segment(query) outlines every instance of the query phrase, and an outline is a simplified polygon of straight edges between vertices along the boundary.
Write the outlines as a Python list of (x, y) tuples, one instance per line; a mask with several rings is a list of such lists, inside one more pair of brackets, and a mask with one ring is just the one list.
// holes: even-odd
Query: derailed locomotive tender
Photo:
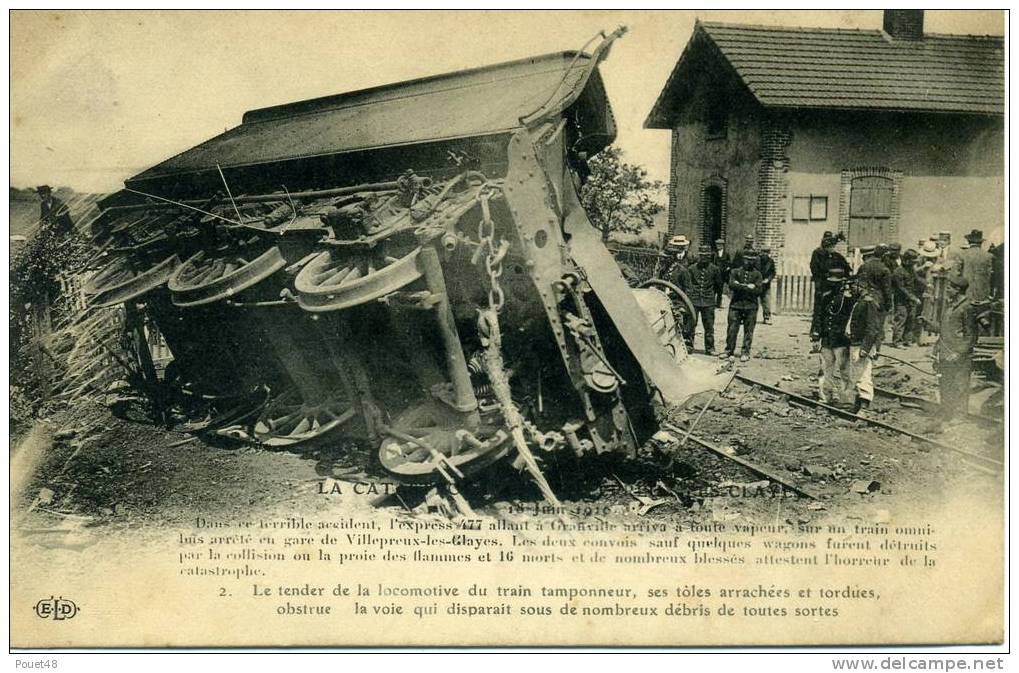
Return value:
[(423, 484), (453, 481), (511, 454), (553, 500), (536, 462), (547, 452), (632, 452), (656, 430), (655, 398), (674, 403), (719, 384), (713, 366), (689, 358), (676, 332), (668, 296), (654, 289), (631, 290), (578, 202), (587, 160), (615, 139), (614, 121), (597, 67), (622, 29), (606, 37), (592, 52), (565, 52), (248, 112), (238, 126), (125, 181), (125, 189), (107, 199), (92, 232), (110, 260), (89, 283), (95, 306), (122, 306), (140, 334), (161, 333), (174, 359), (158, 377), (146, 348), (139, 348), (139, 368), (154, 390), (172, 388), (192, 430), (280, 448), (346, 436), (374, 446), (382, 469), (403, 482)]

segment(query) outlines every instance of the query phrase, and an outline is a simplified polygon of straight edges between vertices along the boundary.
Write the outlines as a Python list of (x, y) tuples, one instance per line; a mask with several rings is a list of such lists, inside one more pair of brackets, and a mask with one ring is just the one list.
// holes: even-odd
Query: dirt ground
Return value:
[[(727, 453), (762, 467), (767, 477), (690, 442), (681, 448), (666, 436), (644, 449), (636, 459), (606, 457), (558, 467), (546, 461), (550, 484), (567, 506), (593, 507), (609, 518), (700, 522), (741, 521), (791, 524), (837, 520), (881, 522), (904, 512), (922, 512), (958, 492), (977, 494), (1000, 504), (1003, 475), (959, 453), (803, 406), (737, 380), (709, 406), (698, 423), (695, 434)], [(181, 432), (116, 418), (100, 405), (81, 405), (40, 422), (32, 431), (12, 443), (12, 504), (18, 527), (37, 544), (73, 544), (46, 533), (70, 522), (85, 522), (93, 534), (129, 529), (154, 529), (185, 524), (199, 516), (240, 516), (244, 514), (333, 515), (384, 508), (403, 510), (419, 506), (427, 495), (425, 489), (401, 487), (393, 497), (370, 493), (358, 498), (330, 498), (320, 492), (332, 481), (384, 484), (381, 474), (371, 473), (370, 447), (324, 446), (296, 453), (239, 445), (216, 446)], [(740, 366), (740, 374), (811, 397), (816, 387), (817, 356), (809, 353), (806, 316), (777, 316), (773, 325), (758, 325), (754, 359)], [(935, 416), (880, 396), (875, 402), (874, 417), (972, 453), (1003, 460), (1003, 426), (970, 420), (940, 432)], [(478, 513), (494, 515), (503, 509), (542, 502), (535, 488), (509, 465), (498, 465), (463, 492)], [(883, 357), (875, 370), (876, 385), (931, 398), (937, 395), (932, 377)], [(928, 347), (885, 351), (929, 371)], [(689, 409), (669, 412), (669, 419), (679, 427), (696, 417), (702, 407), (694, 403)], [(778, 494), (778, 480), (813, 494), (812, 498)], [(723, 338), (725, 315), (719, 311), (716, 339)]]

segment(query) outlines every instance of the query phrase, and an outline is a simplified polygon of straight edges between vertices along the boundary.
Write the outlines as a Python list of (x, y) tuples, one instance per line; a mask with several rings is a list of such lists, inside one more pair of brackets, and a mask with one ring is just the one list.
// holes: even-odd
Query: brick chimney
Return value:
[(884, 10), (883, 19), (883, 29), (892, 39), (911, 40), (918, 40), (923, 38), (924, 10), (902, 10)]

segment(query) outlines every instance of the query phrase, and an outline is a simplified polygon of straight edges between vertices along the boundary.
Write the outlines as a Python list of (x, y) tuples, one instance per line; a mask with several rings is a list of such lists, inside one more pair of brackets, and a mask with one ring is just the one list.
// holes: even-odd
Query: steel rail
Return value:
[[(937, 414), (941, 411), (941, 404), (931, 399), (903, 393), (875, 386), (874, 389), (875, 394), (906, 402), (912, 403), (922, 407), (924, 411)], [(968, 411), (967, 411), (965, 411), (966, 416), (972, 420), (989, 424), (1001, 425), (1004, 420)]]
[(803, 405), (823, 409), (834, 415), (850, 420), (860, 421), (873, 426), (892, 431), (939, 448), (960, 454), (968, 458), (1001, 468), (1004, 462), (951, 446), (930, 438), (878, 420), (857, 415), (853, 413), (756, 380), (737, 373), (736, 378), (742, 382), (775, 393), (785, 396)]
[(756, 474), (781, 485), (787, 489), (812, 500), (818, 500), (819, 496), (770, 472), (759, 465), (741, 457), (727, 453), (721, 448), (709, 442), (670, 422), (662, 422), (662, 426), (674, 432), (684, 434), (685, 438), (706, 449), (747, 469)]

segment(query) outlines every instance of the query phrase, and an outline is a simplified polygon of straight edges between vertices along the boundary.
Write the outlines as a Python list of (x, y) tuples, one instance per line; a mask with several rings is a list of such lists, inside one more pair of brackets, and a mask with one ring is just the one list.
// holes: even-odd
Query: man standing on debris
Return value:
[(728, 284), (731, 292), (731, 298), (727, 320), (727, 330), (726, 349), (721, 358), (734, 358), (737, 339), (741, 325), (743, 329), (743, 341), (740, 360), (744, 362), (750, 359), (752, 344), (758, 309), (758, 298), (761, 291), (762, 277), (758, 267), (757, 253), (753, 249), (745, 250), (741, 257), (734, 261)]
[(819, 391), (818, 398), (822, 403), (849, 403), (853, 398), (852, 386), (854, 382), (852, 368), (849, 361), (849, 351), (850, 341), (846, 331), (854, 306), (853, 292), (848, 283), (845, 272), (842, 268), (836, 267), (829, 271), (826, 281), (831, 289), (825, 292), (822, 299), (820, 334), (820, 346), (821, 374), (818, 380)]
[(764, 324), (771, 324), (771, 309), (770, 288), (776, 274), (776, 266), (774, 261), (770, 255), (771, 250), (769, 245), (761, 246), (761, 253), (759, 257), (759, 267), (762, 277), (762, 289), (760, 302), (762, 310), (762, 315)]
[[(697, 262), (689, 269), (690, 279), (690, 288), (688, 295), (694, 308), (695, 314), (692, 324), (691, 332), (696, 329), (698, 319), (703, 324), (704, 334), (704, 352), (708, 355), (714, 354), (714, 321), (717, 297), (721, 294), (723, 283), (721, 272), (713, 262), (713, 255), (710, 247), (703, 245), (699, 247), (699, 256)], [(691, 346), (693, 339), (693, 333), (690, 337)]]
[(830, 231), (825, 231), (819, 247), (813, 251), (810, 263), (811, 278), (814, 285), (814, 294), (813, 311), (810, 332), (811, 341), (816, 342), (820, 339), (820, 325), (822, 302), (822, 295), (831, 288), (826, 281), (829, 271), (835, 268), (842, 268), (847, 276), (850, 272), (850, 266), (848, 260), (834, 249), (839, 240), (843, 240), (842, 235), (836, 236)]
[(849, 357), (856, 398), (852, 411), (857, 414), (865, 415), (873, 399), (874, 391), (872, 376), (873, 361), (876, 357), (883, 331), (884, 316), (880, 301), (874, 288), (866, 283), (858, 282), (854, 295), (855, 300), (848, 327), (849, 339)]
[(40, 221), (44, 227), (59, 235), (65, 235), (73, 231), (73, 223), (70, 216), (70, 212), (65, 204), (54, 196), (51, 187), (47, 185), (41, 185), (35, 189), (41, 199), (40, 212)]
[(945, 293), (945, 308), (941, 323), (939, 337), (934, 348), (935, 366), (940, 375), (939, 382), (942, 410), (942, 420), (951, 420), (958, 411), (967, 412), (970, 389), (971, 359), (977, 336), (976, 318), (967, 294), (969, 283), (965, 278), (957, 274), (950, 274), (947, 279)]

